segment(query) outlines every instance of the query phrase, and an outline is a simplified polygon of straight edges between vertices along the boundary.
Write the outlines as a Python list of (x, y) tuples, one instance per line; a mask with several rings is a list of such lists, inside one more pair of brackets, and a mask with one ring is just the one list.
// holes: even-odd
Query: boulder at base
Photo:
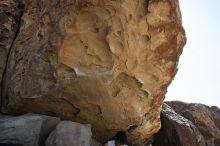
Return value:
[(217, 142), (220, 138), (220, 110), (219, 108), (214, 106), (210, 107), (202, 104), (192, 103), (186, 103), (178, 101), (170, 101), (172, 102), (167, 102), (176, 112), (189, 120), (194, 124), (203, 136), (205, 139), (207, 145), (210, 146), (215, 146), (216, 140)]
[(16, 117), (6, 116), (1, 116), (0, 121), (0, 143), (5, 144), (19, 144), (25, 146), (38, 146), (44, 144), (45, 141), (49, 134), (56, 126), (59, 122), (59, 118), (51, 117), (42, 115), (32, 114), (27, 114), (20, 116)]
[(178, 114), (166, 104), (165, 105), (164, 103), (163, 108), (161, 115), (162, 128), (160, 130), (155, 136), (153, 146), (205, 146), (205, 141), (203, 137), (199, 131), (191, 121), (190, 121)]
[(55, 130), (50, 134), (46, 141), (46, 146), (90, 146), (92, 133), (91, 132), (91, 126), (89, 125), (81, 124), (69, 121), (62, 121), (57, 125)]

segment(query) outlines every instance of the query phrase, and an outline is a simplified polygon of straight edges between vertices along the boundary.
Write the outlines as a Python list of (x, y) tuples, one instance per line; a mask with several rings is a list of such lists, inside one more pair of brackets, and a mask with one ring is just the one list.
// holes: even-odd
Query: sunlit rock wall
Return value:
[(12, 45), (8, 59), (6, 68), (6, 72), (3, 78), (2, 97), (2, 112), (16, 114), (32, 112), (56, 116), (66, 119), (83, 123), (91, 123), (94, 136), (99, 140), (103, 141), (111, 137), (118, 131), (122, 130), (127, 132), (130, 143), (138, 145), (149, 139), (160, 127), (160, 112), (165, 93), (177, 70), (178, 60), (186, 40), (183, 28), (181, 22), (181, 16), (177, 0), (67, 0), (25, 0), (24, 3), (24, 11), (19, 21), (20, 26), (19, 31)]

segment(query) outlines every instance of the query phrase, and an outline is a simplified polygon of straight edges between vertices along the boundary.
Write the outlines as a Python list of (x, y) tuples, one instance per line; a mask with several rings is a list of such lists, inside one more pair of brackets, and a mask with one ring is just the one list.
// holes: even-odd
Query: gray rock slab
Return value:
[(81, 124), (69, 121), (62, 121), (57, 125), (55, 130), (50, 134), (46, 141), (46, 146), (90, 146), (91, 138), (92, 135), (91, 130), (91, 126), (87, 124)]
[(42, 115), (34, 114), (26, 114), (24, 115), (15, 117), (9, 116), (1, 116), (0, 121), (0, 143), (21, 144), (25, 146), (38, 146), (43, 144), (50, 133), (56, 126), (59, 122), (60, 120), (59, 118)]

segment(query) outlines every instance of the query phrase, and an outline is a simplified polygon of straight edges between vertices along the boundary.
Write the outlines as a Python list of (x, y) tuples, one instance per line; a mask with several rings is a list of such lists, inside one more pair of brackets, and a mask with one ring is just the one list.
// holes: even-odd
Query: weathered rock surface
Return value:
[(218, 107), (214, 106), (213, 106), (209, 108), (213, 115), (213, 120), (215, 123), (215, 124), (218, 128), (219, 130), (220, 128), (220, 109)]
[(153, 146), (205, 146), (205, 141), (202, 135), (193, 123), (187, 119), (178, 114), (166, 104), (165, 105), (164, 103), (163, 108), (161, 115), (162, 128), (160, 130), (155, 136)]
[(89, 146), (102, 146), (104, 144), (102, 144), (96, 140), (94, 139), (91, 140), (91, 145)]
[[(23, 8), (23, 4), (21, 0), (16, 0), (18, 1), (12, 0), (1, 0), (0, 3), (0, 92), (1, 94), (1, 89), (3, 73), (4, 73), (7, 59), (8, 55), (18, 31), (20, 22), (20, 18), (22, 14)], [(0, 93), (0, 97), (1, 99), (1, 95)], [(1, 104), (1, 100), (0, 102)]]
[(168, 104), (178, 113), (189, 120), (192, 121), (197, 128), (201, 133), (205, 139), (207, 145), (210, 146), (215, 146), (214, 141), (220, 139), (220, 131), (219, 127), (220, 117), (220, 109), (217, 107), (209, 107), (205, 105), (201, 104), (196, 104), (194, 103), (190, 104), (178, 101), (174, 101), (170, 102), (165, 102)]
[(2, 112), (9, 113), (18, 113), (33, 112), (56, 116), (74, 121), (92, 124), (94, 136), (99, 140), (103, 141), (111, 137), (118, 131), (127, 131), (129, 141), (133, 144), (141, 144), (159, 130), (160, 126), (160, 110), (167, 87), (175, 76), (179, 56), (185, 43), (185, 38), (184, 31), (181, 24), (181, 16), (177, 0), (114, 0), (73, 0), (69, 1), (61, 0), (25, 0), (25, 9), (21, 19), (20, 30), (11, 48), (5, 75), (4, 80), (2, 94), (3, 95)]
[(55, 129), (56, 125), (58, 124), (60, 120), (58, 118), (41, 115), (33, 114), (28, 114), (16, 117), (6, 116), (1, 116), (0, 121), (0, 143), (13, 144), (20, 144), (24, 146), (36, 146), (43, 145), (46, 139), (52, 130)]
[(46, 146), (91, 146), (91, 137), (92, 135), (91, 130), (91, 126), (89, 125), (85, 125), (69, 121), (62, 121), (57, 125), (55, 130), (50, 134), (46, 141)]

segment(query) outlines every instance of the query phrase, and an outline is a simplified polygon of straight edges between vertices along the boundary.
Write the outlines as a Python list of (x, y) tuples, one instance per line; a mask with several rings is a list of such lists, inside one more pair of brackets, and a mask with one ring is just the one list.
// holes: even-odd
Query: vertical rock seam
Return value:
[[(2, 23), (0, 27), (1, 34), (0, 35), (0, 57), (1, 55), (0, 64), (0, 110), (2, 107), (3, 101), (3, 91), (2, 89), (4, 82), (4, 76), (6, 73), (7, 64), (11, 49), (18, 34), (19, 33), (20, 23), (24, 8), (24, 5), (22, 1), (20, 0), (16, 1), (10, 0), (4, 0), (0, 2), (1, 11), (0, 12), (0, 19)], [(5, 98), (7, 98), (8, 97), (4, 97)]]

